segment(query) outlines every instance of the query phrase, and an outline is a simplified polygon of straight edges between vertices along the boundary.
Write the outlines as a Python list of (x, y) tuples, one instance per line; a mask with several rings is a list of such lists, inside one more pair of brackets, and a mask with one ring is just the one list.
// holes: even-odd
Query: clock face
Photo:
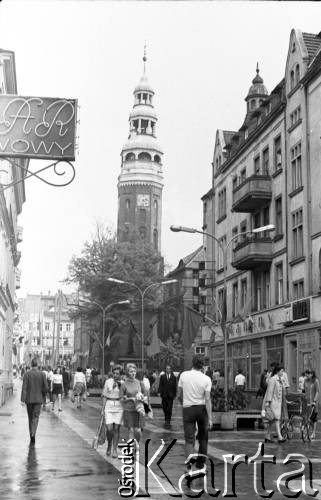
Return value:
[(137, 197), (137, 206), (144, 207), (149, 207), (150, 203), (150, 196), (147, 194), (138, 194)]

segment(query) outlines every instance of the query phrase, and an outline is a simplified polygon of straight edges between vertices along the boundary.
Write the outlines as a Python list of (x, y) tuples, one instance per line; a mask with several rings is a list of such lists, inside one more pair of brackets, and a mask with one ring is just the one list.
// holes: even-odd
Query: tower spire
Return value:
[(146, 52), (146, 42), (145, 40), (144, 47), (144, 54), (143, 58), (144, 66), (144, 76), (146, 73), (146, 63), (147, 59)]
[(256, 72), (258, 76), (259, 73), (259, 64), (257, 61)]

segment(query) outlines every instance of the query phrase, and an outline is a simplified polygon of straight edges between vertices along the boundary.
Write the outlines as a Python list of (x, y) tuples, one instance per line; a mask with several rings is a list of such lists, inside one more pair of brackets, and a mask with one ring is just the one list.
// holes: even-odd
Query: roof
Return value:
[(303, 39), (307, 49), (310, 61), (312, 60), (321, 44), (321, 41), (320, 34), (302, 33)]
[(214, 193), (214, 191), (213, 186), (210, 190), (201, 197), (201, 200), (204, 200), (211, 197)]
[(234, 131), (231, 131), (223, 130), (223, 134), (225, 142), (225, 144), (229, 144), (227, 143), (231, 142), (232, 137), (238, 132)]
[(203, 248), (203, 246), (199, 246), (198, 249), (193, 252), (182, 259), (181, 259), (180, 263), (181, 262), (186, 266), (190, 263)]

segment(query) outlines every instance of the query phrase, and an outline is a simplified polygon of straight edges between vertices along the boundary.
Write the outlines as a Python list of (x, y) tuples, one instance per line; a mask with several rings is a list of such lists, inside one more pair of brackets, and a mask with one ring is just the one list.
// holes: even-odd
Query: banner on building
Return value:
[(24, 97), (15, 95), (3, 94), (0, 98), (0, 157), (9, 157), (41, 159), (50, 159), (71, 161), (75, 159), (76, 121), (77, 100), (73, 99), (38, 97)]
[(184, 316), (183, 331), (182, 338), (184, 347), (188, 350), (191, 346), (198, 332), (201, 325), (204, 321), (203, 317), (201, 314), (186, 306), (184, 306)]

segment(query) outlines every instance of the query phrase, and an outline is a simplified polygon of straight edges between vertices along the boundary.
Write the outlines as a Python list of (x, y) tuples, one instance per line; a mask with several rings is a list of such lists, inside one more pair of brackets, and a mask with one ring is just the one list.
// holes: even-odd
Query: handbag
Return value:
[(271, 407), (269, 406), (268, 405), (265, 409), (265, 417), (268, 421), (272, 421), (275, 420), (275, 416), (273, 411)]

